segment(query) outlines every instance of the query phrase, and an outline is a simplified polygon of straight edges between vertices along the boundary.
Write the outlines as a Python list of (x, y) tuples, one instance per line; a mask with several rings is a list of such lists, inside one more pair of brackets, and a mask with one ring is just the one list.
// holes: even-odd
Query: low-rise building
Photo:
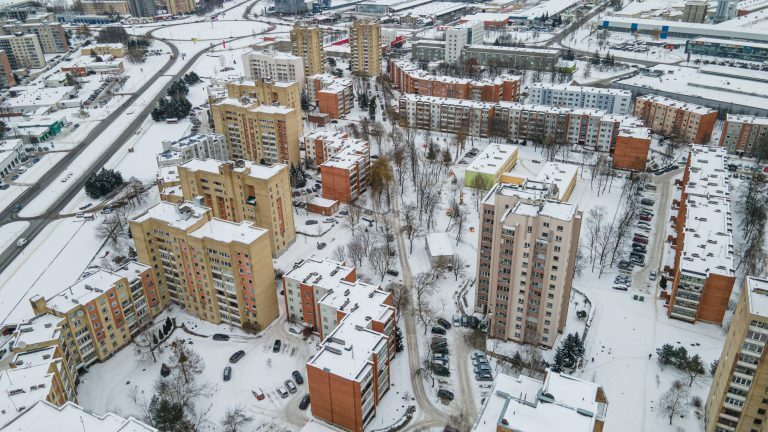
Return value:
[(77, 90), (74, 86), (46, 87), (42, 84), (33, 86), (17, 86), (10, 89), (11, 97), (6, 98), (0, 105), (0, 111), (4, 113), (18, 115), (28, 113), (37, 113), (51, 111), (55, 111), (63, 108), (80, 107), (81, 100), (72, 98), (77, 94)]
[(705, 144), (709, 142), (717, 117), (717, 111), (709, 108), (694, 104), (682, 102), (662, 96), (654, 95), (638, 96), (635, 101), (634, 116), (640, 119), (654, 132), (673, 137), (686, 142), (698, 144)]
[(510, 171), (516, 164), (518, 157), (518, 147), (515, 145), (490, 143), (465, 169), (464, 178), (464, 185), (470, 187), (480, 189), (488, 189), (498, 181), (503, 173)]
[(226, 143), (224, 136), (216, 133), (206, 133), (190, 135), (175, 141), (164, 140), (162, 143), (163, 152), (157, 155), (158, 166), (161, 167), (180, 165), (194, 159), (213, 159), (223, 161), (229, 159)]
[[(81, 48), (80, 52), (82, 56), (109, 56), (113, 58), (121, 58), (125, 56), (126, 52), (126, 48), (124, 44), (120, 43), (100, 43), (94, 44)], [(120, 3), (123, 1), (94, 1), (94, 3)]]
[(667, 298), (668, 316), (691, 322), (701, 321), (718, 324), (722, 323), (736, 277), (734, 260), (733, 229), (730, 204), (730, 191), (727, 168), (727, 153), (726, 148), (692, 145), (682, 180), (678, 182), (681, 189), (681, 198), (672, 202), (679, 208), (674, 219), (675, 236), (670, 238), (675, 250), (674, 267), (664, 269), (672, 276), (671, 292)]
[(352, 81), (348, 79), (335, 77), (329, 74), (320, 74), (311, 76), (307, 80), (307, 93), (314, 96), (316, 105), (320, 113), (328, 114), (333, 119), (337, 119), (350, 113), (354, 105), (354, 94)]
[(256, 226), (268, 230), (272, 255), (279, 255), (296, 240), (288, 167), (282, 164), (268, 165), (261, 165), (246, 161), (227, 162), (210, 159), (193, 159), (178, 167), (181, 189), (185, 200), (202, 200), (205, 206), (210, 208), (214, 217), (233, 222), (250, 221)]
[(7, 139), (0, 142), (0, 178), (4, 177), (12, 170), (21, 163), (22, 158), (26, 157), (25, 144), (21, 139)]
[(61, 67), (61, 72), (69, 72), (80, 77), (84, 77), (90, 74), (122, 74), (125, 70), (124, 65), (122, 60), (113, 58), (109, 55), (95, 57), (87, 56), (82, 56), (73, 61), (68, 64)]
[(586, 108), (598, 110), (613, 114), (629, 114), (632, 107), (632, 96), (631, 91), (607, 88), (576, 86), (561, 84), (534, 83), (529, 87), (526, 102), (535, 105), (547, 105), (559, 107), (578, 108)]
[(726, 148), (731, 153), (738, 153), (743, 152), (749, 155), (753, 154), (760, 144), (768, 139), (768, 118), (734, 114), (728, 114), (725, 121), (721, 135), (719, 145)]
[(73, 431), (77, 430), (107, 432), (159, 432), (156, 428), (152, 427), (147, 424), (132, 417), (125, 418), (110, 412), (103, 415), (96, 414), (72, 402), (67, 402), (60, 406), (47, 400), (40, 399), (32, 404), (25, 406), (25, 410), (2, 427), (2, 432), (47, 432), (53, 429), (57, 429), (65, 431)]
[(436, 233), (430, 233), (425, 236), (425, 249), (431, 265), (434, 268), (452, 265), (451, 260), (454, 256), (454, 252), (451, 245), (451, 241), (446, 233), (438, 232)]
[(257, 331), (266, 327), (279, 315), (274, 273), (268, 232), (247, 221), (237, 223), (214, 218), (210, 209), (191, 202), (176, 203), (160, 202), (129, 222), (139, 261), (153, 267), (160, 289), (166, 291), (171, 301), (185, 308), (188, 312), (201, 319), (216, 323), (225, 323), (245, 327)]
[(521, 375), (514, 377), (504, 374), (499, 374), (471, 430), (473, 432), (495, 431), (500, 432), (528, 431), (533, 432), (556, 431), (589, 432), (602, 432), (606, 421), (608, 402), (604, 389), (597, 384), (560, 373), (548, 371), (543, 381)]
[(389, 76), (393, 86), (403, 92), (419, 95), (472, 100), (488, 102), (507, 101), (516, 101), (520, 93), (521, 78), (517, 76), (499, 76), (493, 79), (479, 80), (432, 75), (422, 70), (416, 65), (409, 61), (398, 59), (392, 59), (389, 64)]

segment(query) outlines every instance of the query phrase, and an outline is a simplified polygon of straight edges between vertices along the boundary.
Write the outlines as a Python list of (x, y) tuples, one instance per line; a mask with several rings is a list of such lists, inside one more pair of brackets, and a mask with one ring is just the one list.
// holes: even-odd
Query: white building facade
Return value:
[(242, 59), (245, 78), (248, 80), (254, 80), (262, 78), (267, 78), (277, 81), (294, 81), (303, 85), (305, 81), (304, 67), (302, 58), (294, 55), (275, 51), (263, 50), (265, 51), (254, 51), (243, 55)]

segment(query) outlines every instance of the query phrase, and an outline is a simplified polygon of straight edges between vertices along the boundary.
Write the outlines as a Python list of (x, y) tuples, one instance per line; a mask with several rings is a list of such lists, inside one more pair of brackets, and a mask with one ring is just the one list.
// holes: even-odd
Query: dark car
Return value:
[(307, 220), (306, 222), (305, 220), (305, 225), (314, 225), (318, 224), (318, 221), (316, 220)]
[(291, 373), (297, 385), (298, 384), (300, 385), (304, 383), (303, 377), (302, 376), (299, 371), (295, 371)]
[(391, 276), (395, 276), (395, 277), (399, 275), (399, 272), (396, 270), (390, 269), (386, 271), (386, 274)]
[(468, 327), (469, 325), (469, 320), (467, 316), (465, 315), (464, 314), (461, 318), (461, 323), (462, 327)]
[(479, 374), (475, 374), (475, 379), (478, 381), (493, 381), (493, 377), (492, 374), (488, 373), (483, 373)]
[(223, 375), (223, 379), (224, 381), (228, 381), (232, 378), (231, 377), (232, 370), (230, 366), (226, 366), (224, 369)]
[(449, 354), (449, 351), (447, 347), (435, 347), (437, 348), (433, 348), (432, 351), (435, 354)]
[(450, 329), (451, 328), (451, 324), (450, 322), (443, 318), (438, 318), (437, 321), (438, 324), (446, 329)]
[(445, 399), (451, 401), (454, 399), (454, 395), (451, 391), (444, 389), (439, 389), (437, 393), (438, 397), (442, 399)]
[(299, 409), (302, 410), (306, 410), (308, 407), (310, 403), (310, 396), (311, 395), (307, 394), (301, 399), (299, 406)]
[(450, 376), (450, 372), (448, 368), (443, 366), (434, 366), (433, 370), (435, 375), (439, 376), (448, 377)]
[(317, 249), (320, 250), (324, 249), (327, 245), (325, 242), (319, 242), (317, 245)]
[(245, 352), (243, 350), (239, 350), (231, 356), (230, 357), (229, 359), (230, 363), (236, 363), (245, 356)]
[(273, 345), (273, 351), (274, 353), (278, 353), (280, 351), (282, 343), (280, 339), (276, 339)]
[(437, 326), (433, 326), (431, 329), (431, 333), (436, 334), (444, 335), (446, 334), (446, 330), (444, 328)]
[(217, 333), (215, 334), (213, 334), (212, 339), (216, 341), (228, 341), (230, 338), (230, 336), (225, 334)]

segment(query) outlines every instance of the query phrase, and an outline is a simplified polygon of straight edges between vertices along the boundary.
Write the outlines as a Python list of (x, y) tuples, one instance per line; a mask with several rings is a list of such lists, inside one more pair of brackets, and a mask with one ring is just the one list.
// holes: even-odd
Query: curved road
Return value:
[[(84, 186), (87, 176), (83, 176), (69, 184), (67, 192), (59, 196), (48, 208), (44, 214), (31, 218), (20, 218), (13, 210), (17, 205), (25, 206), (32, 202), (40, 192), (57, 180), (76, 158), (130, 108), (135, 101), (144, 95), (147, 90), (174, 65), (179, 57), (179, 50), (173, 43), (153, 36), (153, 32), (165, 26), (154, 29), (148, 32), (146, 37), (166, 43), (172, 49), (172, 58), (140, 88), (114, 112), (102, 121), (71, 151), (42, 176), (34, 185), (25, 191), (4, 210), (0, 212), (0, 226), (16, 220), (29, 220), (30, 226), (17, 238), (26, 238), (29, 242), (40, 233), (50, 221), (57, 219), (60, 212), (77, 194)], [(150, 101), (143, 110), (136, 114), (135, 118), (113, 142), (90, 166), (87, 172), (94, 172), (104, 166), (119, 148), (123, 146), (144, 121), (160, 98), (164, 97), (168, 88), (173, 81), (183, 76), (202, 55), (222, 44), (218, 43), (202, 50), (189, 58), (184, 66)], [(24, 249), (12, 245), (0, 254), (0, 272), (4, 271)], [(270, 33), (276, 26), (271, 23), (269, 28), (257, 34)], [(232, 6), (228, 11), (250, 1), (258, 2), (258, 0), (247, 0)], [(229, 42), (252, 36), (248, 35), (230, 39)]]

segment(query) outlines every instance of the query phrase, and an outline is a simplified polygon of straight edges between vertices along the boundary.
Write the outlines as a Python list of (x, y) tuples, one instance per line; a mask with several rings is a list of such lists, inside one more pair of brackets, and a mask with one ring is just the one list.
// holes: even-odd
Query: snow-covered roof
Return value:
[(436, 232), (438, 233), (430, 233), (426, 235), (426, 241), (428, 250), (431, 257), (452, 256), (454, 253), (449, 239), (446, 233)]
[(259, 113), (274, 114), (288, 114), (294, 111), (294, 109), (290, 107), (282, 106), (266, 105), (262, 105), (252, 109), (252, 111)]
[(696, 113), (702, 115), (716, 113), (717, 111), (710, 108), (695, 104), (681, 101), (658, 95), (645, 95), (636, 97), (636, 103), (645, 101), (662, 105), (680, 110)]
[(0, 142), (0, 152), (15, 151), (24, 145), (23, 141), (20, 139), (7, 139)]
[(249, 244), (255, 241), (262, 236), (268, 235), (268, 230), (257, 227), (250, 221), (242, 221), (238, 223), (215, 218), (212, 219), (196, 230), (189, 234), (192, 237), (200, 239), (214, 240), (224, 243), (239, 242), (237, 243)]
[(337, 428), (318, 419), (312, 418), (301, 430), (300, 432), (341, 432), (342, 430)]
[(756, 315), (764, 317), (768, 317), (768, 280), (752, 276), (748, 276), (746, 279), (748, 305), (750, 314)]
[(733, 114), (729, 113), (727, 116), (727, 123), (740, 123), (751, 124), (768, 125), (768, 118), (748, 115), (742, 114)]
[(157, 178), (164, 183), (170, 183), (179, 181), (178, 166), (165, 166), (159, 168)]
[(471, 44), (463, 49), (478, 50), (485, 50), (500, 51), (513, 52), (535, 54), (545, 54), (558, 55), (560, 51), (556, 49), (537, 48), (531, 47), (523, 47), (501, 46), (489, 45), (475, 44)]
[(317, 196), (315, 196), (309, 201), (308, 205), (311, 205), (323, 208), (328, 208), (338, 204), (338, 200), (333, 200)]
[(16, 340), (14, 343), (15, 346), (21, 348), (47, 342), (58, 339), (58, 335), (59, 331), (58, 326), (62, 318), (48, 313), (35, 316), (28, 321), (19, 325), (14, 333)]
[[(53, 385), (53, 374), (49, 372), (50, 362), (33, 365), (26, 365), (0, 371), (0, 425), (4, 425), (12, 420), (27, 408), (32, 407), (35, 403), (46, 399)], [(53, 424), (48, 430), (64, 430), (60, 424)], [(18, 428), (13, 430), (26, 432), (31, 429)], [(46, 418), (36, 418), (35, 421), (46, 422)]]
[(339, 285), (340, 281), (345, 279), (355, 272), (355, 268), (346, 266), (341, 262), (325, 259), (308, 258), (297, 262), (292, 269), (287, 272), (284, 276), (285, 279), (293, 280), (299, 283), (322, 287), (329, 289)]
[(454, 106), (461, 106), (479, 109), (490, 109), (494, 107), (495, 103), (463, 99), (448, 98), (433, 96), (410, 94), (403, 94), (399, 97), (408, 101), (409, 102), (423, 102), (431, 104), (440, 104)]
[(545, 216), (555, 219), (567, 221), (571, 220), (577, 211), (577, 206), (573, 204), (547, 200), (538, 202), (520, 201), (513, 207), (509, 209), (502, 219), (506, 220), (507, 216), (512, 214), (530, 217)]
[(51, 298), (46, 299), (46, 305), (53, 310), (62, 313), (66, 313), (79, 305), (83, 305), (95, 299), (114, 286), (114, 285), (124, 277), (104, 269), (99, 269), (93, 273), (79, 280)]
[(53, 105), (63, 100), (68, 99), (70, 94), (74, 93), (75, 87), (71, 86), (48, 87), (40, 86), (21, 86), (12, 88), (17, 95), (16, 97), (7, 98), (1, 105), (5, 107), (47, 106)]
[(554, 184), (557, 188), (558, 198), (562, 199), (571, 184), (575, 179), (578, 173), (578, 165), (556, 162), (546, 162), (539, 173), (535, 176), (534, 180), (541, 182), (548, 182)]
[(498, 375), (492, 390), (472, 428), (473, 432), (483, 432), (497, 429), (497, 425), (507, 430), (516, 430), (528, 432), (549, 432), (574, 431), (593, 432), (596, 420), (603, 420), (607, 403), (596, 402), (600, 387), (593, 383), (550, 371), (544, 382), (522, 375), (516, 378), (503, 374)]
[(220, 166), (227, 164), (233, 164), (233, 171), (241, 173), (246, 173), (250, 177), (262, 180), (266, 180), (271, 178), (278, 174), (278, 173), (287, 166), (283, 164), (278, 164), (264, 165), (255, 163), (251, 161), (243, 160), (242, 162), (238, 161), (239, 165), (229, 161), (221, 161), (214, 159), (199, 159), (195, 158), (181, 165), (181, 168), (191, 171), (202, 171), (215, 174), (220, 174)]
[(460, 20), (462, 21), (475, 22), (495, 22), (499, 23), (508, 21), (510, 14), (508, 13), (479, 12), (477, 13), (463, 16)]
[(331, 167), (343, 169), (351, 169), (358, 164), (363, 163), (369, 159), (370, 151), (368, 143), (361, 140), (349, 139), (345, 141), (345, 146), (321, 164), (321, 174), (322, 172), (322, 167)]
[(534, 83), (529, 86), (531, 90), (536, 89), (571, 92), (578, 93), (600, 94), (613, 95), (618, 95), (631, 97), (631, 92), (627, 90), (616, 89), (612, 88), (591, 87), (583, 86), (576, 86), (568, 84), (540, 83)]
[(475, 86), (492, 85), (499, 85), (507, 81), (520, 81), (522, 77), (514, 75), (498, 75), (490, 79), (473, 80), (468, 78), (454, 77), (439, 75), (434, 75), (421, 69), (418, 65), (408, 60), (402, 59), (391, 60), (398, 68), (414, 78), (425, 80), (455, 84), (471, 84)]
[(161, 221), (167, 224), (171, 227), (184, 230), (198, 222), (203, 215), (210, 211), (209, 208), (201, 206), (189, 201), (177, 204), (162, 201), (146, 211), (132, 220), (140, 223), (150, 219)]
[(72, 402), (68, 402), (59, 407), (45, 400), (39, 400), (28, 408), (23, 414), (10, 421), (2, 430), (9, 432), (49, 432), (54, 429), (64, 431), (80, 431), (119, 432), (158, 432), (158, 430), (132, 417), (124, 418), (113, 413), (108, 413), (104, 415), (97, 415)]
[(518, 147), (515, 145), (490, 143), (467, 167), (466, 171), (478, 172), (479, 173), (496, 175), (510, 159), (517, 157)]
[(511, 196), (515, 196), (522, 199), (537, 200), (556, 197), (553, 193), (551, 183), (547, 183), (536, 181), (527, 180), (522, 184), (496, 183), (483, 198), (483, 204), (495, 204), (495, 195)]
[(407, 15), (416, 16), (439, 16), (451, 13), (465, 8), (466, 4), (462, 3), (437, 1), (418, 6), (403, 12)]

